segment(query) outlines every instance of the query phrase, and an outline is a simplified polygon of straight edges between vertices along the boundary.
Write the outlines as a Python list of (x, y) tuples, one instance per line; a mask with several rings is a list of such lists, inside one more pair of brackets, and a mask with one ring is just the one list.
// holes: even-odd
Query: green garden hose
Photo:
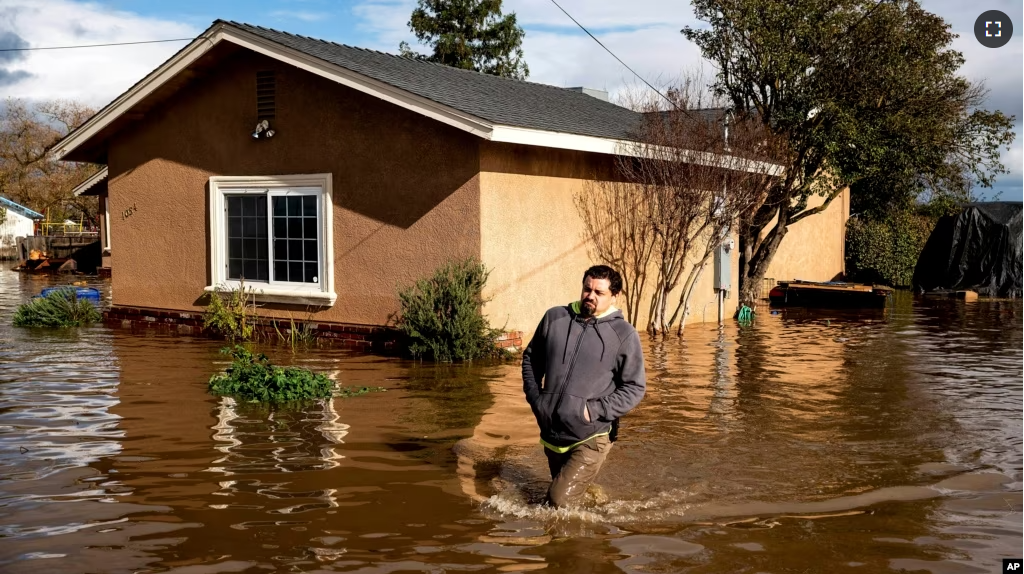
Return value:
[(748, 325), (752, 323), (754, 314), (753, 310), (749, 307), (745, 305), (742, 305), (738, 313), (737, 319), (741, 325)]

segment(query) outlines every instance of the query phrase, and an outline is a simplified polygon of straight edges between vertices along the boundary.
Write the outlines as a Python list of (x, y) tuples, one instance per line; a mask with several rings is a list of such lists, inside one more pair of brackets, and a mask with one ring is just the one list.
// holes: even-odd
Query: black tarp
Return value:
[(940, 217), (918, 260), (913, 277), (914, 288), (918, 293), (969, 290), (988, 297), (1021, 298), (1022, 292), (1022, 202), (986, 202), (967, 204), (960, 214)]

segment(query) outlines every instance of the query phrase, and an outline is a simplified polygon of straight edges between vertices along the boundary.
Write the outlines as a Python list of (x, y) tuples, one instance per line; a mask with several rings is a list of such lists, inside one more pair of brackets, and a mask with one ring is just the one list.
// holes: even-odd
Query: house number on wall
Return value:
[(126, 209), (122, 212), (122, 220), (126, 219), (134, 214), (137, 210), (137, 208), (135, 204), (132, 205), (132, 206)]

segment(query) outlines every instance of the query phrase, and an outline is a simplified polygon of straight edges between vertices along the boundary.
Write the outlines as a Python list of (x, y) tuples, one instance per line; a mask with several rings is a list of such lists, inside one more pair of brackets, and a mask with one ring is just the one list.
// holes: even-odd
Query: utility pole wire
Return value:
[(45, 47), (17, 48), (6, 48), (0, 49), (0, 52), (33, 51), (44, 50), (56, 50), (116, 46), (146, 44), (170, 42), (185, 41), (190, 41), (195, 38), (181, 38), (179, 39), (172, 39), (144, 41), (113, 43), (100, 44)]
[(652, 90), (668, 102), (678, 111), (687, 111), (680, 108), (670, 99), (647, 81), (623, 61), (582, 25), (554, 0), (550, 1), (558, 8), (599, 45)]

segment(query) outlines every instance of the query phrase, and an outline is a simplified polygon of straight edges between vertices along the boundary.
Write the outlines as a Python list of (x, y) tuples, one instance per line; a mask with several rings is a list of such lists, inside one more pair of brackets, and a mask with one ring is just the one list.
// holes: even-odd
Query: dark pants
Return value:
[(557, 507), (563, 507), (578, 502), (596, 477), (612, 446), (608, 435), (602, 435), (593, 438), (582, 444), (578, 445), (565, 453), (557, 453), (544, 447), (552, 480), (548, 493), (548, 502)]

